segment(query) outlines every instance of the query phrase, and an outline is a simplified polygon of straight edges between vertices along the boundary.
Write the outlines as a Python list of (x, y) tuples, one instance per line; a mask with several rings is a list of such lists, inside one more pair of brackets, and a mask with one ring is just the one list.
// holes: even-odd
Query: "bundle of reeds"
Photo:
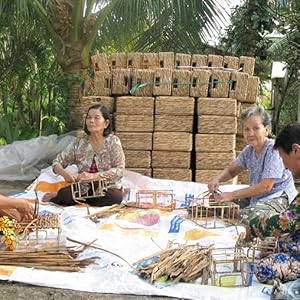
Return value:
[[(210, 273), (211, 247), (190, 246), (186, 245), (182, 245), (178, 247), (169, 248), (154, 254), (151, 256), (135, 262), (134, 265), (142, 265), (135, 270), (135, 272), (148, 279), (153, 283), (157, 279), (164, 276), (175, 282), (190, 282), (202, 276), (206, 276)], [(143, 266), (142, 262), (157, 256), (158, 258), (153, 262), (146, 266)]]
[(94, 262), (95, 258), (76, 259), (77, 253), (65, 250), (63, 251), (58, 251), (0, 251), (0, 265), (5, 265), (21, 267), (26, 267), (40, 269), (60, 271), (66, 271), (73, 272), (78, 271), (82, 268)]

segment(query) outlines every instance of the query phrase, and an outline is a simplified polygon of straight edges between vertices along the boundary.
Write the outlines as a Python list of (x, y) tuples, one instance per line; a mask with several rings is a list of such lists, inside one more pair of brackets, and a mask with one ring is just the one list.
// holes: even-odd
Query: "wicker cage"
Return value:
[(196, 134), (195, 137), (195, 150), (198, 152), (231, 152), (235, 150), (236, 136), (233, 134)]
[[(202, 183), (206, 183), (206, 184), (210, 182), (211, 181), (213, 177), (217, 176), (222, 170), (213, 170), (207, 169), (209, 170), (196, 170), (195, 173), (195, 182)], [(232, 184), (236, 183), (237, 178), (234, 178), (226, 182), (223, 183)]]
[(191, 75), (190, 95), (190, 96), (195, 97), (207, 97), (210, 83), (211, 74), (212, 74), (211, 70), (208, 70), (194, 69)]
[(154, 131), (158, 131), (167, 132), (171, 131), (180, 132), (188, 132), (192, 133), (193, 131), (193, 116), (172, 115), (155, 115), (154, 122)]
[(152, 69), (146, 70), (148, 69), (135, 69), (133, 70), (132, 71), (132, 87), (134, 87), (141, 84), (145, 84), (145, 86), (139, 88), (135, 91), (134, 95), (137, 96), (152, 96), (153, 92), (153, 85), (154, 75), (155, 71)]
[(127, 54), (127, 68), (138, 69), (142, 68), (143, 60), (143, 53), (137, 52), (131, 52)]
[(156, 97), (155, 102), (155, 112), (158, 116), (158, 114), (177, 115), (185, 115), (190, 116), (194, 115), (194, 111), (195, 99), (192, 97), (166, 97), (160, 96), (162, 97)]
[(207, 55), (193, 54), (191, 60), (191, 65), (193, 68), (197, 68), (205, 66), (208, 66), (208, 59)]
[(223, 56), (219, 55), (217, 55), (209, 54), (208, 57), (208, 64), (206, 64), (210, 67), (218, 67), (222, 68), (223, 66), (223, 58), (224, 60)]
[(178, 67), (186, 67), (190, 69), (191, 63), (191, 55), (189, 54), (180, 53), (176, 53), (175, 58), (175, 66)]
[(116, 100), (116, 112), (119, 114), (123, 114), (142, 115), (153, 115), (154, 113), (154, 98), (152, 97), (140, 97), (128, 96), (124, 96), (122, 97), (117, 97)]
[(198, 115), (211, 115), (230, 116), (236, 116), (237, 112), (237, 101), (236, 99), (226, 98), (199, 98), (197, 101), (197, 111)]
[(149, 115), (130, 115), (116, 114), (115, 117), (115, 127), (117, 132), (153, 132), (154, 124), (153, 116)]
[(158, 53), (144, 53), (143, 58), (143, 68), (146, 69), (155, 69), (160, 67), (159, 62), (159, 57)]
[(244, 72), (250, 75), (252, 75), (254, 74), (255, 62), (255, 58), (251, 57), (243, 56), (241, 56), (239, 62), (240, 68), (242, 68), (242, 72)]
[(111, 95), (112, 91), (111, 89), (112, 83), (112, 75), (110, 71), (97, 71), (96, 73), (95, 71), (94, 82), (94, 91), (96, 95), (101, 95), (106, 96)]
[(126, 168), (126, 170), (127, 170), (141, 174), (141, 175), (151, 177), (152, 175), (152, 169), (150, 168), (151, 169), (143, 168)]
[(174, 58), (175, 56), (173, 52), (159, 52), (159, 67), (161, 68), (165, 68), (174, 69)]
[(189, 96), (191, 71), (186, 70), (173, 70), (172, 77), (172, 95), (175, 96)]
[(124, 150), (126, 161), (126, 168), (150, 168), (151, 166), (151, 151), (128, 150)]
[(111, 69), (118, 69), (127, 68), (127, 53), (121, 52), (116, 52), (118, 53), (113, 53), (111, 56)]
[(168, 69), (164, 68), (165, 69), (157, 69), (155, 70), (154, 79), (153, 91), (153, 95), (164, 95), (168, 96), (171, 95), (172, 87), (171, 83), (172, 81), (172, 69)]
[(98, 54), (91, 56), (91, 61), (94, 71), (109, 71), (109, 66), (106, 55), (105, 53), (98, 53)]
[(114, 111), (114, 99), (113, 97), (101, 96), (84, 96), (86, 97), (82, 97), (82, 102), (86, 104), (86, 109), (85, 107), (84, 111), (87, 111), (89, 107), (93, 106), (94, 105), (99, 104), (103, 105), (108, 109), (110, 113), (113, 113)]
[(112, 94), (119, 95), (126, 95), (129, 93), (131, 77), (131, 73), (130, 69), (114, 69), (112, 72)]
[(223, 65), (224, 69), (225, 68), (237, 70), (239, 69), (239, 57), (228, 56), (224, 56)]
[(230, 73), (229, 71), (217, 70), (216, 69), (212, 71), (211, 80), (211, 84), (209, 90), (210, 96), (214, 98), (219, 98), (228, 97), (230, 82), (231, 71)]
[(260, 81), (259, 77), (255, 76), (249, 76), (248, 83), (247, 95), (246, 96), (245, 102), (252, 103), (256, 103), (258, 95), (259, 89), (259, 85)]
[(192, 179), (192, 171), (189, 169), (181, 169), (159, 168), (161, 169), (155, 168), (157, 169), (153, 169), (153, 178), (164, 179), (174, 180), (181, 181), (191, 181)]
[(231, 84), (229, 93), (229, 97), (237, 99), (238, 101), (245, 102), (247, 93), (248, 83), (248, 79), (249, 75), (246, 73), (236, 72), (232, 72), (231, 75)]
[(237, 119), (236, 117), (228, 116), (223, 116), (217, 115), (219, 116), (211, 115), (200, 115), (198, 118), (198, 132), (201, 133), (219, 133), (232, 134), (236, 134), (237, 130)]
[(213, 152), (209, 153), (205, 152), (196, 152), (196, 169), (201, 170), (208, 170), (206, 169), (218, 170), (223, 169), (229, 165), (235, 158), (235, 151), (231, 151), (233, 152)]
[(166, 168), (170, 167), (175, 168), (180, 168), (189, 169), (191, 164), (191, 152), (187, 152), (159, 151), (152, 151), (152, 167), (155, 168)]
[(152, 133), (140, 132), (117, 132), (116, 134), (120, 139), (124, 150), (152, 150)]
[(192, 149), (192, 135), (191, 133), (181, 132), (154, 132), (153, 135), (153, 150), (167, 150), (167, 151), (171, 149), (174, 151), (191, 151)]

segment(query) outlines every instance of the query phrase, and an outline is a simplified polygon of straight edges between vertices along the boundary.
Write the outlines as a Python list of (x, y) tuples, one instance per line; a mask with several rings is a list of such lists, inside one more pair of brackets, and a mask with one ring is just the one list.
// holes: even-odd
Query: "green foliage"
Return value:
[(66, 128), (65, 125), (65, 123), (58, 118), (54, 116), (46, 116), (42, 118), (42, 130), (40, 134), (46, 136), (55, 133), (59, 135), (64, 133)]
[(16, 112), (14, 112), (7, 114), (1, 118), (0, 123), (0, 140), (5, 141), (5, 145), (11, 143), (16, 140), (24, 140), (36, 137), (38, 136), (38, 132), (32, 128), (29, 127), (29, 126), (18, 121), (18, 115)]

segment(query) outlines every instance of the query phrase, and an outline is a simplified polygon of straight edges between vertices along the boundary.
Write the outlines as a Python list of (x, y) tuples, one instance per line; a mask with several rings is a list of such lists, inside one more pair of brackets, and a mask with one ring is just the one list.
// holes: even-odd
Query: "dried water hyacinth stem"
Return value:
[(210, 272), (209, 269), (211, 258), (211, 247), (187, 246), (181, 246), (176, 248), (167, 248), (167, 249), (154, 254), (135, 263), (134, 265), (153, 257), (158, 256), (157, 260), (147, 266), (141, 267), (135, 270), (136, 273), (141, 273), (153, 283), (157, 279), (162, 276), (166, 276), (175, 282), (183, 281), (184, 282), (190, 282), (202, 276), (207, 277)]
[(41, 269), (63, 271), (72, 271), (70, 272), (78, 271), (82, 268), (90, 264), (94, 263), (94, 257), (79, 260), (75, 259), (72, 255), (76, 253), (70, 253), (67, 251), (58, 251), (52, 252), (44, 251), (20, 252), (2, 251), (0, 254), (0, 265), (6, 265), (22, 267), (27, 267)]

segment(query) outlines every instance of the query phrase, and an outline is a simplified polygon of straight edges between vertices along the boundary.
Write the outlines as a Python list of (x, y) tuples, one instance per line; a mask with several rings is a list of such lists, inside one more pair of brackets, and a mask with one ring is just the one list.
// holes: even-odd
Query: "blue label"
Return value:
[(192, 194), (185, 194), (185, 202), (180, 205), (180, 207), (186, 207), (190, 206), (190, 200), (193, 199), (194, 199), (194, 195)]
[(170, 228), (168, 233), (178, 233), (180, 229), (180, 224), (186, 219), (179, 217), (178, 215), (174, 217), (171, 221), (171, 223)]

